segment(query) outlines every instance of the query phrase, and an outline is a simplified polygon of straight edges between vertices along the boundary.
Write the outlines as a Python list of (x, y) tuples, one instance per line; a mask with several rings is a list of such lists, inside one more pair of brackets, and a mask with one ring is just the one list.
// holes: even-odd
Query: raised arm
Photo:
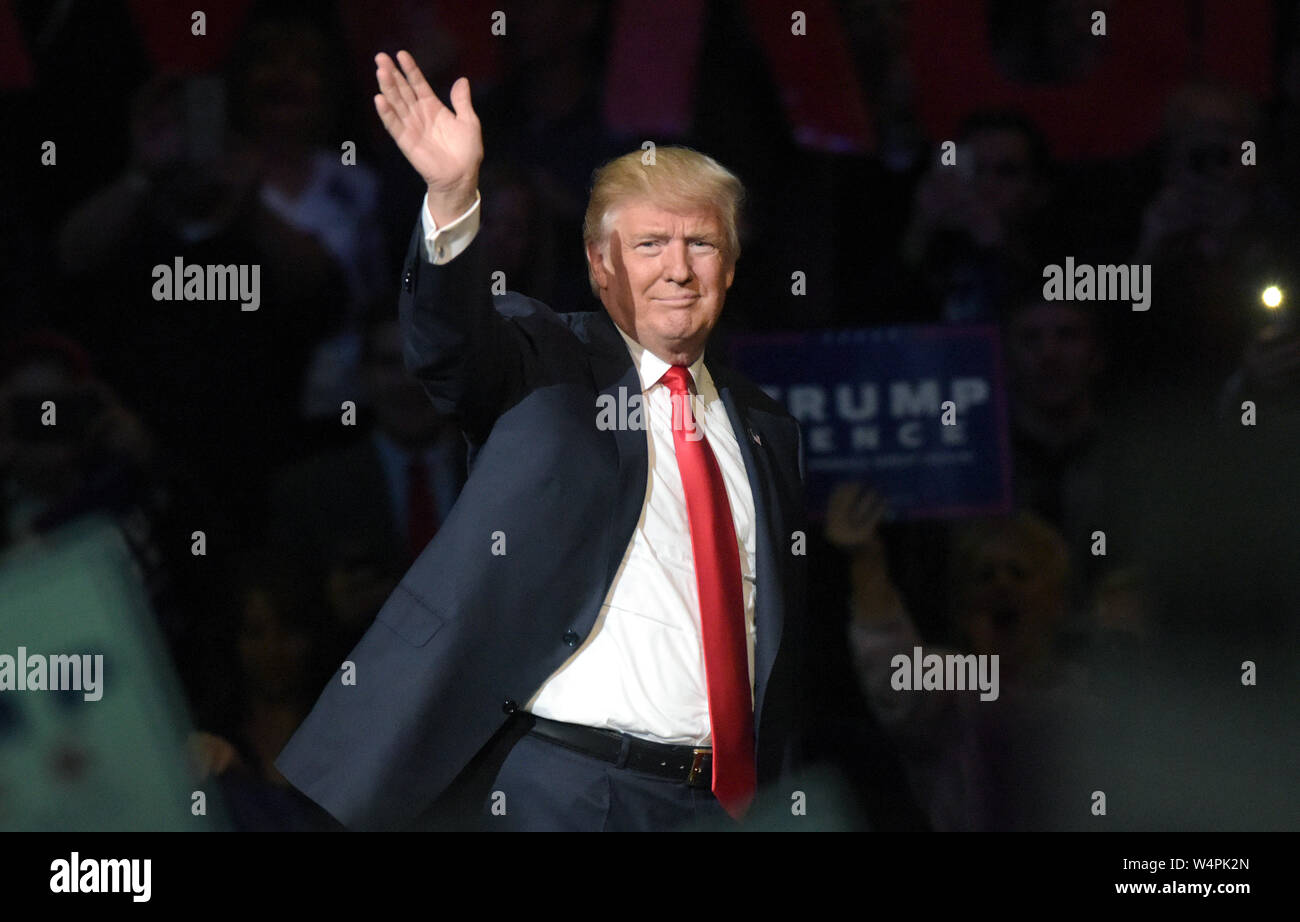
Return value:
[[(399, 308), (406, 363), (440, 412), (455, 419), (462, 430), (474, 441), (484, 440), (499, 414), (517, 398), (537, 360), (530, 338), (494, 308), (483, 254), (473, 240), (452, 258), (440, 257), (436, 266), (426, 250), (423, 222), (418, 219), (404, 267)], [(440, 230), (477, 207), (477, 184), (484, 151), (480, 124), (472, 105), (468, 79), (457, 79), (450, 92), (451, 109), (438, 99), (409, 53), (400, 51), (396, 63), (386, 54), (376, 55), (377, 79), (381, 92), (374, 97), (375, 107), (390, 136), (427, 185), (427, 215)]]

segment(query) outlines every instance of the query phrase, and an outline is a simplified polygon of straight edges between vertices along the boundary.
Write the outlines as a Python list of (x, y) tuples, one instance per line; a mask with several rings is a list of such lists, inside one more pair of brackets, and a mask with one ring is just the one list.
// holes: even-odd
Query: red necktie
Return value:
[(753, 799), (756, 786), (754, 727), (741, 573), (737, 538), (722, 473), (702, 431), (697, 429), (689, 403), (689, 373), (685, 367), (673, 365), (662, 377), (672, 393), (674, 444), (685, 495), (699, 598), (712, 740), (713, 792), (722, 806), (736, 819), (741, 819)]
[(422, 460), (417, 456), (412, 456), (407, 465), (408, 537), (410, 550), (412, 557), (418, 556), (432, 539), (437, 532), (437, 518), (434, 499), (430, 489), (426, 468)]

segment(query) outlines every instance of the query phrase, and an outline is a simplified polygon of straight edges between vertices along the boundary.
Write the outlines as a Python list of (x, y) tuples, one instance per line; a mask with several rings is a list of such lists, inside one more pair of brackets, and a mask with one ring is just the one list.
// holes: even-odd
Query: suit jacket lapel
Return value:
[(771, 417), (747, 405), (737, 398), (730, 384), (730, 374), (724, 366), (718, 365), (710, 370), (726, 408), (744, 460), (753, 498), (757, 533), (755, 603), (756, 638), (754, 670), (756, 743), (768, 681), (782, 637), (784, 588), (778, 554), (784, 538), (775, 497), (774, 474), (769, 453), (778, 436)]
[[(641, 396), (640, 377), (625, 343), (603, 309), (590, 316), (588, 346), (597, 395), (613, 399), (616, 406), (622, 407), (634, 395)], [(648, 471), (648, 453), (645, 431), (618, 425), (613, 432), (618, 454), (618, 477), (620, 501), (611, 508), (610, 534), (631, 537), (639, 519), (645, 499)], [(605, 587), (611, 585), (627, 547), (615, 541), (607, 548)], [(597, 407), (594, 403), (590, 411), (595, 415)]]

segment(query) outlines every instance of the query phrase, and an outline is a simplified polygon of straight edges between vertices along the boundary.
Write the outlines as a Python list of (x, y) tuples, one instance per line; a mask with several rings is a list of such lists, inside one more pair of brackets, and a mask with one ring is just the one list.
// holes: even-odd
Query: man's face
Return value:
[(726, 293), (734, 278), (734, 264), (724, 257), (725, 237), (720, 219), (711, 211), (680, 213), (666, 210), (645, 201), (633, 201), (617, 210), (607, 245), (591, 244), (587, 252), (602, 301), (613, 320), (623, 331), (669, 364), (690, 365), (701, 353), (721, 313)]
[(1093, 378), (1100, 369), (1100, 357), (1093, 331), (1087, 316), (1068, 305), (1045, 302), (1022, 310), (1012, 320), (1007, 338), (1009, 363), (1015, 389), (1021, 398), (1044, 410), (1061, 409), (1079, 400), (1091, 386)]
[(1017, 130), (980, 130), (967, 140), (974, 161), (975, 187), (978, 200), (987, 208), (995, 212), (1002, 221), (1014, 224), (1025, 219), (1039, 202), (1029, 143)]

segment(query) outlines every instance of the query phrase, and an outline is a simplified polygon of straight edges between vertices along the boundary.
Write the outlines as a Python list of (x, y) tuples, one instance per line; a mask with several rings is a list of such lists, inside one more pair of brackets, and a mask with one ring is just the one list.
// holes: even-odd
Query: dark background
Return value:
[[(588, 290), (579, 233), (592, 169), (647, 140), (695, 146), (738, 173), (749, 191), (740, 262), (716, 346), (733, 332), (902, 323), (994, 323), (1003, 331), (1012, 413), (1017, 514), (1001, 522), (887, 522), (877, 529), (879, 555), (812, 535), (812, 753), (874, 828), (1091, 828), (1091, 792), (1108, 791), (1111, 828), (1296, 828), (1296, 529), (1300, 354), (1288, 304), (1270, 315), (1258, 298), (1265, 284), (1296, 290), (1300, 160), (1300, 4), (1288, 2), (806, 2), (807, 35), (791, 35), (789, 7), (759, 0), (643, 2), (207, 2), (205, 36), (191, 34), (190, 9), (162, 0), (0, 1), (0, 104), (6, 139), (0, 176), (2, 541), (17, 546), (94, 512), (114, 515), (130, 533), (209, 768), (224, 777), (238, 828), (316, 828), (330, 824), (284, 785), (270, 762), (406, 566), (413, 506), (382, 466), (373, 439), (431, 459), (431, 500), (444, 512), (456, 477), (454, 421), (438, 420), (402, 374), (394, 327), (399, 269), (423, 190), (373, 112), (373, 53), (409, 48), (440, 95), (465, 73), (484, 127), (483, 229), (509, 285), (562, 311), (600, 309)], [(854, 560), (867, 604), (896, 604), (925, 643), (998, 652), (1013, 666), (1005, 709), (953, 705), (938, 716), (891, 720), (847, 634)], [(1146, 313), (1115, 303), (1044, 304), (1041, 269), (1069, 255), (1080, 263), (1150, 264), (1154, 291)], [(242, 313), (234, 302), (153, 300), (152, 265), (260, 263), (261, 309)], [(32, 427), (30, 401), (66, 394), (57, 440)], [(960, 167), (939, 167), (939, 144), (957, 141)], [(357, 427), (338, 424), (344, 399), (360, 404)], [(192, 529), (206, 531), (208, 555), (190, 554)], [(1241, 685), (1242, 661), (1259, 665), (1259, 685)], [(1090, 553), (1094, 529), (1107, 531), (1108, 555)], [(1107, 12), (1107, 35), (1091, 34), (1093, 9)], [(1257, 425), (1241, 425), (1242, 400), (1256, 402)], [(1254, 141), (1257, 165), (1242, 165), (1242, 141)], [(506, 36), (490, 32), (495, 9), (506, 13)], [(343, 143), (356, 143), (356, 165), (340, 165)], [(806, 273), (806, 294), (791, 293), (792, 272)], [(43, 142), (56, 143), (56, 164), (41, 164)]]

